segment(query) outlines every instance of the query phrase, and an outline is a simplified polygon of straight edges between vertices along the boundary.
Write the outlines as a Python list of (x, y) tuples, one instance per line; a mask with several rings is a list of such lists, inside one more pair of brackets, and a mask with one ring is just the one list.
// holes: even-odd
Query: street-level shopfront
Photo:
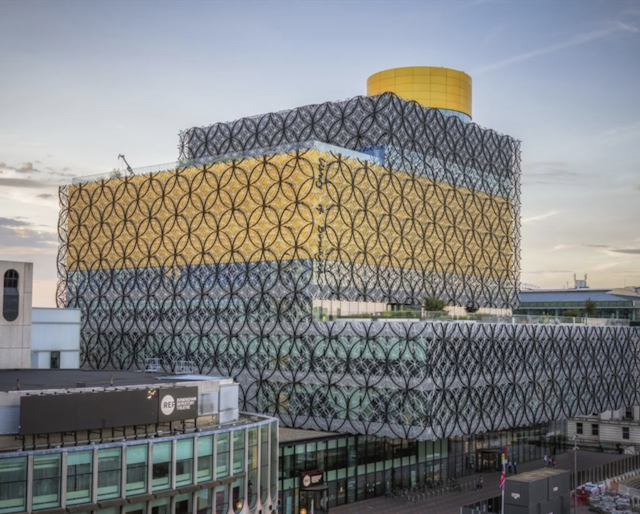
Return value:
[(308, 437), (289, 440), (281, 436), (279, 475), (280, 513), (298, 514), (304, 510), (320, 514), (333, 507), (384, 495), (387, 490), (399, 487), (410, 487), (453, 477), (459, 478), (479, 472), (499, 471), (499, 455), (502, 447), (507, 446), (510, 459), (519, 463), (543, 458), (545, 452), (550, 455), (563, 452), (565, 447), (566, 423), (562, 421), (532, 427), (431, 441), (417, 441), (337, 434), (318, 438), (313, 431), (307, 431)]

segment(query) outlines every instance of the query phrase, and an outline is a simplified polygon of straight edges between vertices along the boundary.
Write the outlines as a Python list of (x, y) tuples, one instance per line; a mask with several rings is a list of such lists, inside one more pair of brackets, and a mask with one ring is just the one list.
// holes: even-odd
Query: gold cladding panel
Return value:
[[(446, 68), (430, 67), (406, 67), (382, 71), (370, 76), (367, 82), (367, 94), (371, 96), (389, 92), (395, 93), (402, 98), (415, 101), (426, 107), (449, 109), (464, 113), (472, 117), (472, 97), (471, 86), (472, 80), (470, 76), (463, 72)], [(432, 93), (442, 93), (447, 96), (444, 100), (434, 99)], [(456, 95), (456, 101), (452, 100), (450, 95)]]
[(68, 245), (67, 264), (69, 270), (153, 267), (321, 258), (326, 260), (512, 279), (515, 254), (513, 204), (506, 199), (399, 172), (390, 172), (383, 167), (309, 149), (301, 156), (291, 154), (208, 165), (203, 167), (68, 186)]

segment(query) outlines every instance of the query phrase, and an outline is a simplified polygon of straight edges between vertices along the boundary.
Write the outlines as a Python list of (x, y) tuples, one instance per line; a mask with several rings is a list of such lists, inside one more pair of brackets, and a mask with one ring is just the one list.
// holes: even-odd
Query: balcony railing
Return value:
[(406, 310), (404, 311), (385, 311), (374, 313), (341, 313), (335, 316), (327, 315), (323, 316), (323, 321), (344, 321), (348, 320), (361, 321), (428, 321), (451, 322), (488, 323), (513, 324), (542, 324), (559, 325), (563, 324), (574, 325), (601, 326), (629, 326), (629, 320), (620, 319), (576, 317), (553, 316), (543, 315), (539, 316), (525, 315), (495, 315), (478, 313), (457, 315), (442, 311), (421, 311)]

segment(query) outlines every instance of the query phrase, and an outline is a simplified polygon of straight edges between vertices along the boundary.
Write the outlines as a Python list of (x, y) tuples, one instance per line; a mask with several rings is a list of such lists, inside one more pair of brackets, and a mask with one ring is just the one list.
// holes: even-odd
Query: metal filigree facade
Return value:
[(519, 143), (513, 139), (387, 94), (308, 107), (182, 132), (180, 150), (185, 163), (175, 170), (71, 185), (61, 188), (58, 305), (81, 308), (83, 365), (92, 368), (141, 369), (149, 359), (160, 359), (166, 369), (174, 369), (179, 361), (190, 361), (200, 372), (232, 376), (241, 383), (243, 409), (278, 415), (288, 426), (426, 439), (539, 423), (583, 412), (600, 411), (636, 402), (637, 363), (622, 356), (634, 354), (639, 335), (630, 328), (560, 327), (421, 322), (317, 321), (313, 315), (317, 300), (364, 304), (420, 304), (424, 296), (437, 295), (451, 304), (509, 309), (517, 304), (519, 273)]

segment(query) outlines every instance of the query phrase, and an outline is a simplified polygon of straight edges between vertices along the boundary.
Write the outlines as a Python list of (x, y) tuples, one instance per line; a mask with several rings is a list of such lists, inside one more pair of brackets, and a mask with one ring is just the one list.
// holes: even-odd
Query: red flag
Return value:
[(501, 474), (499, 487), (504, 491), (506, 477), (504, 467), (503, 465)]

